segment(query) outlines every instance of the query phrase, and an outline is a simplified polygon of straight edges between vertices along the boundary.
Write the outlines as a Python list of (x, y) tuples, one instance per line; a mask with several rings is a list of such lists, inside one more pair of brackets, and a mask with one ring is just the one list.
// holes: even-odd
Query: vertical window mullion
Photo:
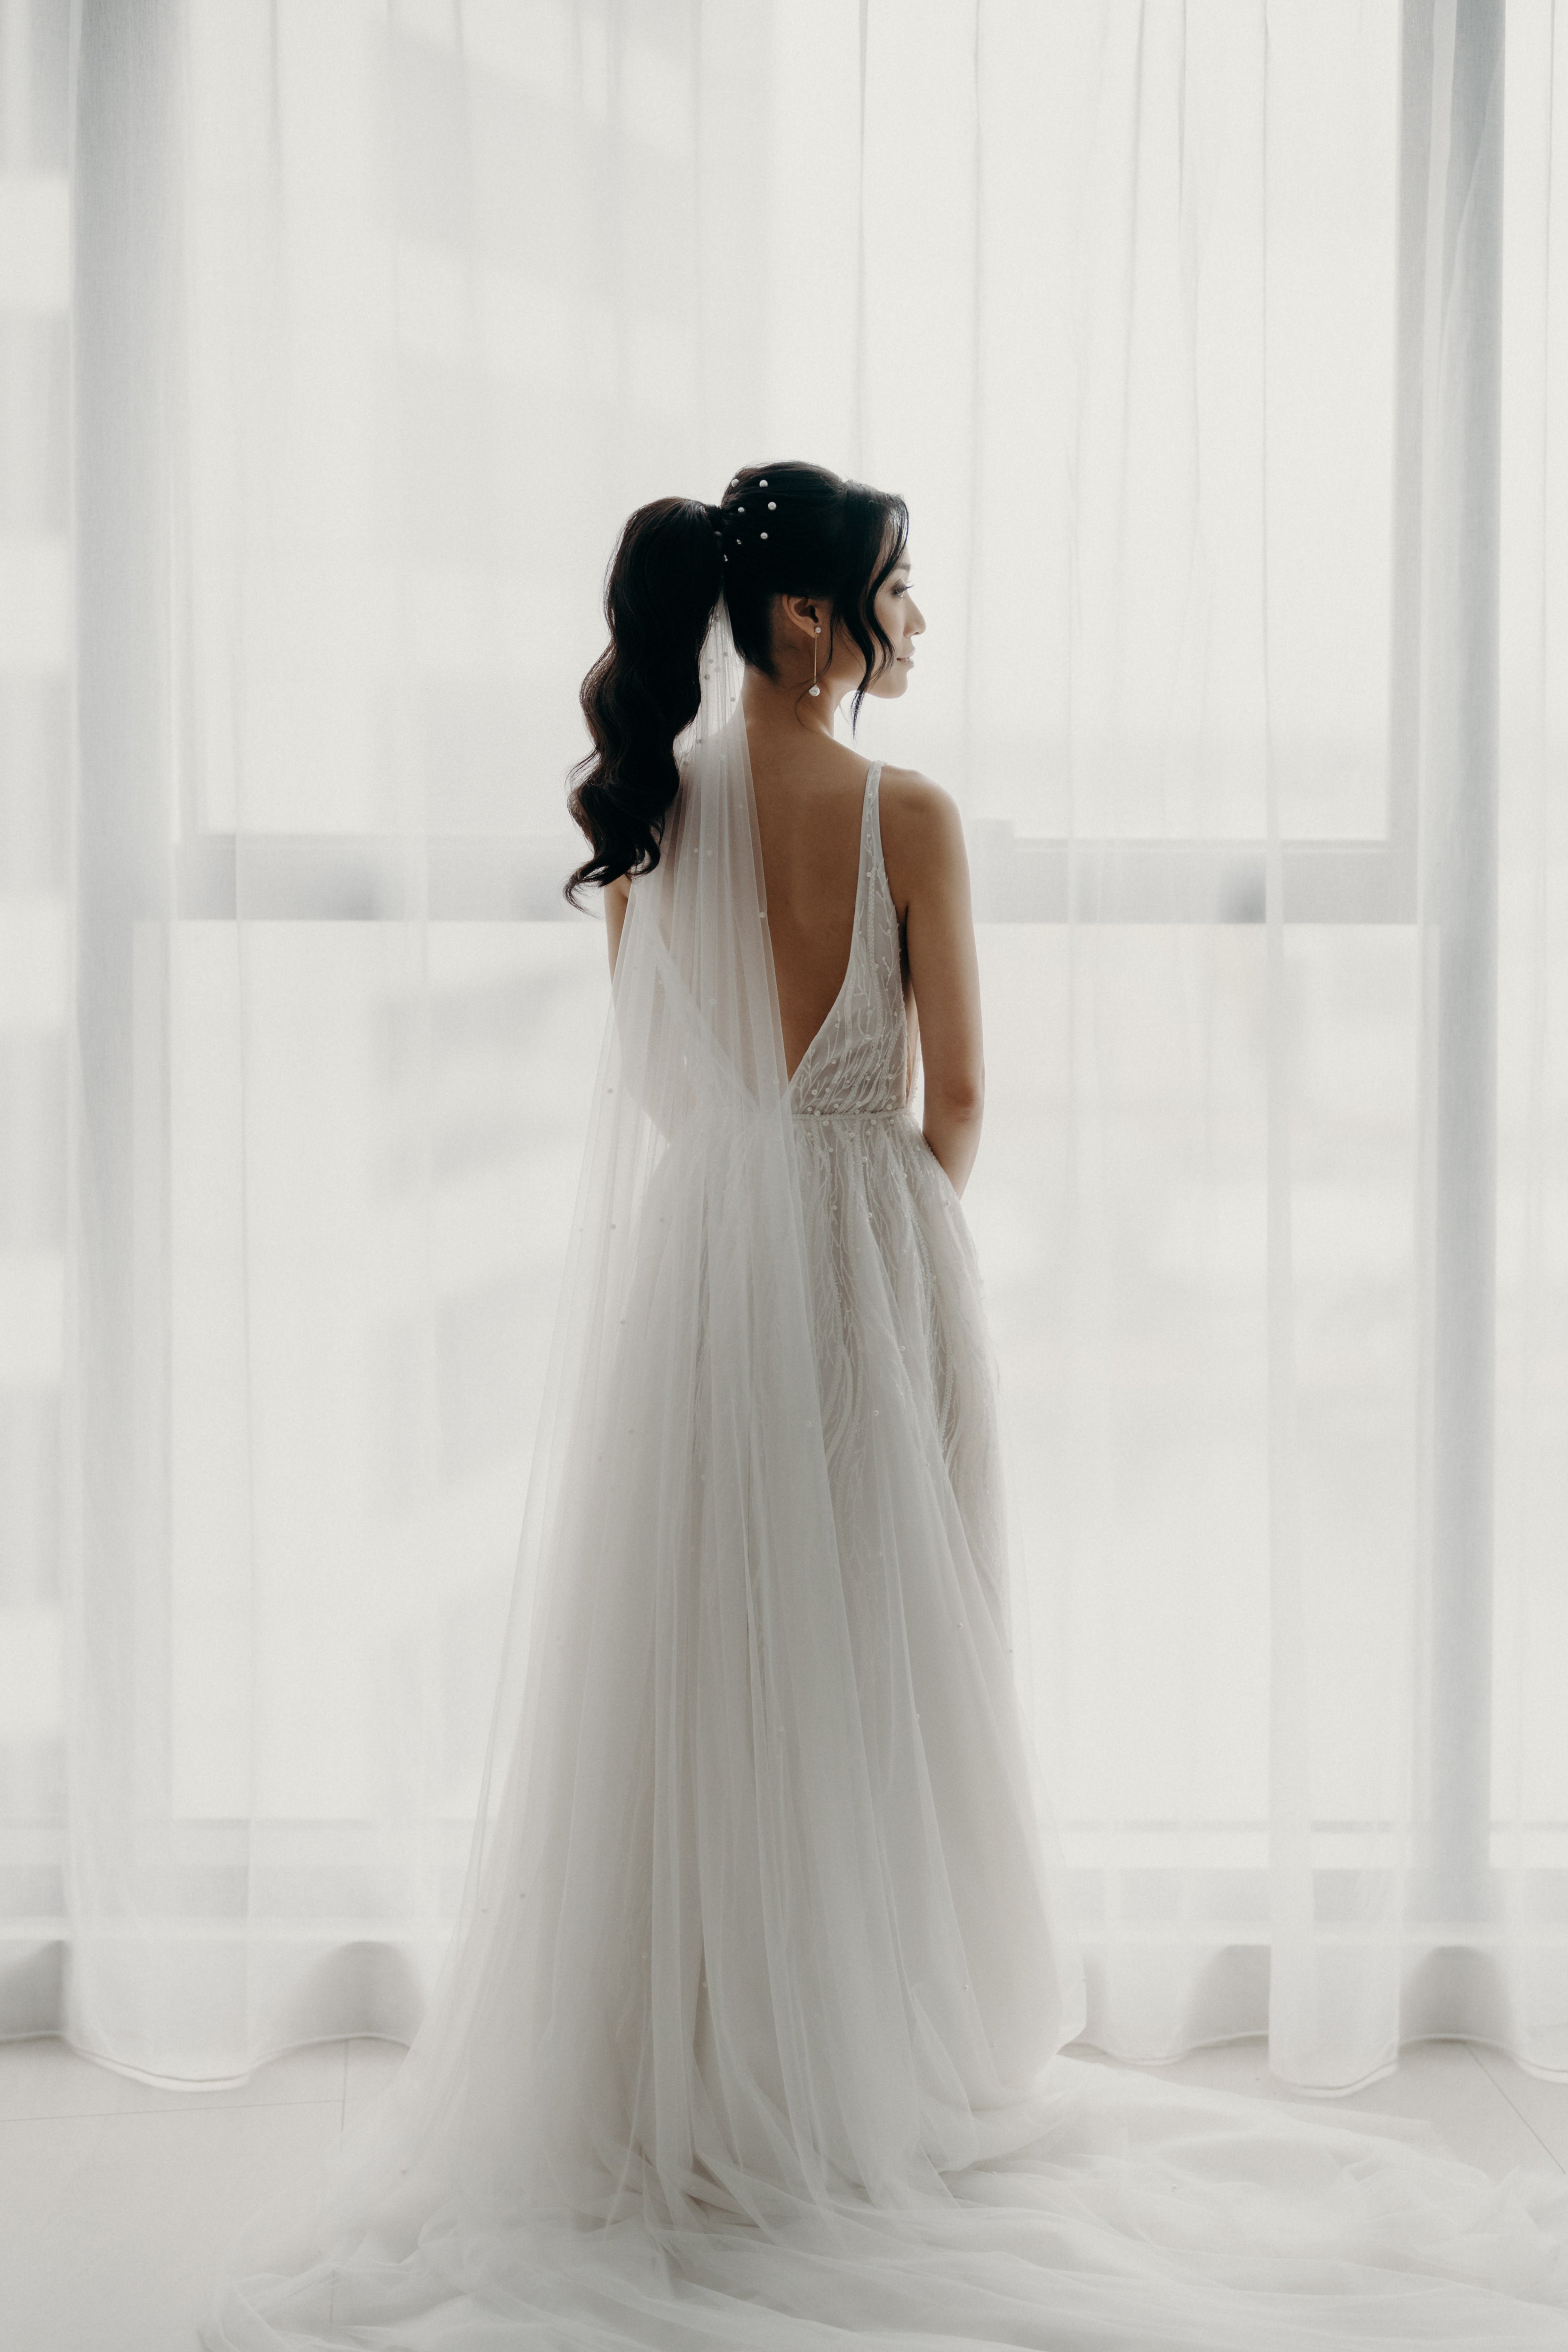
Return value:
[(1420, 1508), (1430, 1656), (1423, 1779), (1427, 1842), (1422, 1897), (1434, 1918), (1473, 1920), (1489, 1916), (1497, 958), (1497, 913), (1503, 0), (1406, 0), (1401, 130), (1427, 192), (1401, 279), (1425, 289), (1421, 304), (1402, 299), (1401, 333), (1419, 333), (1418, 352), (1401, 351), (1400, 383), (1420, 364), (1420, 546), (1403, 575), (1419, 599), (1420, 921), (1424, 961), (1425, 1247), (1421, 1266), (1426, 1367)]

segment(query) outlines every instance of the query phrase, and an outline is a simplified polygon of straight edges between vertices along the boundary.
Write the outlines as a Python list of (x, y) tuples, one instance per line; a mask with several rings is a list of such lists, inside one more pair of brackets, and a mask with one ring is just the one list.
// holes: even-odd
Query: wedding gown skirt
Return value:
[[(1012, 1674), (994, 1365), (973, 1249), (955, 1192), (910, 1117), (898, 924), (882, 866), (877, 770), (867, 785), (853, 950), (841, 997), (788, 1087), (785, 1158), (769, 1131), (651, 1105), (659, 1150), (605, 1173), (584, 1220), (635, 1227), (605, 1303), (605, 1346), (559, 1364), (565, 1435), (539, 1510), (562, 1573), (540, 1587), (519, 1734), (491, 1788), (474, 1895), (426, 2029), (332, 2165), (262, 2216), (228, 2261), (206, 2339), (233, 2352), (374, 2345), (415, 2352), (839, 2348), (858, 2336), (900, 2352), (997, 2344), (1070, 2352), (1355, 2346), (1568, 2346), (1565, 2200), (1522, 2173), (1502, 2188), (1448, 2157), (1429, 2129), (1194, 2091), (1060, 2055), (1083, 2021), (1081, 1977)], [(665, 886), (745, 846), (687, 828)], [(650, 1024), (685, 1001), (648, 917)], [(642, 1053), (629, 994), (606, 1090), (634, 1082)]]

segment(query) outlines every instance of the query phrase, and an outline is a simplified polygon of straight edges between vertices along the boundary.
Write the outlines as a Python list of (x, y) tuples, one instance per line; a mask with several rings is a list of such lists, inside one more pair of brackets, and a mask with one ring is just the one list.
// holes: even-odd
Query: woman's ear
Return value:
[(808, 640), (817, 634), (824, 618), (825, 600), (816, 597), (791, 593), (781, 595), (780, 604), (784, 619), (791, 633), (803, 640)]

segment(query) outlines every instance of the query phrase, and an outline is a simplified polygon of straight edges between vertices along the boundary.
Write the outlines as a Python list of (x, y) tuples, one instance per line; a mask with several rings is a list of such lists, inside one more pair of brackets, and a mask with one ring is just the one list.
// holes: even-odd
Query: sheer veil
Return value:
[[(676, 751), (682, 777), (655, 871), (633, 882), (598, 1069), (462, 1908), (429, 2011), (400, 2074), (327, 2168), (261, 2212), (228, 2256), (213, 2343), (335, 2342), (310, 2325), (368, 2325), (515, 2269), (539, 2279), (549, 2230), (628, 2221), (676, 2234), (729, 2217), (772, 2232), (831, 2221), (846, 2194), (900, 2206), (939, 2190), (936, 2164), (973, 2161), (1024, 2128), (999, 2088), (991, 2136), (921, 2000), (922, 1979), (965, 1979), (963, 1948), (926, 1952), (912, 1978), (873, 1802), (873, 1774), (854, 1674), (814, 1350), (806, 1237), (735, 650), (721, 601), (700, 655), (701, 709)], [(1038, 2062), (1078, 2021), (1076, 1957), (1066, 1948), (1059, 1984), (1040, 1987)], [(942, 1869), (933, 1821), (930, 1853), (907, 1866)]]
[(701, 694), (657, 869), (633, 882), (599, 1066), (462, 1910), (426, 2019), (400, 2073), (322, 2166), (262, 2210), (228, 2252), (205, 2336), (216, 2352), (381, 2345), (405, 2352), (823, 2349), (863, 2328), (891, 2352), (964, 2343), (1235, 2347), (1368, 2342), (1560, 2343), (1563, 2248), (1482, 2177), (1447, 2160), (1425, 2127), (1362, 2128), (1115, 2074), (1056, 2054), (1082, 2024), (1082, 1980), (1042, 1795), (1010, 1702), (1005, 1609), (984, 1595), (889, 1325), (859, 1359), (858, 1412), (881, 1415), (883, 1465), (856, 1554), (882, 1544), (921, 1591), (979, 1596), (926, 1635), (973, 1662), (963, 1741), (994, 1740), (983, 1780), (1006, 1820), (965, 1813), (967, 1853), (942, 1831), (928, 1759), (944, 1727), (920, 1723), (921, 1662), (897, 1652), (879, 1662), (876, 1705), (858, 1684), (833, 1480), (841, 1402), (825, 1398), (814, 1322), (824, 1270), (808, 1209), (783, 1045), (736, 654), (721, 600), (701, 656)]

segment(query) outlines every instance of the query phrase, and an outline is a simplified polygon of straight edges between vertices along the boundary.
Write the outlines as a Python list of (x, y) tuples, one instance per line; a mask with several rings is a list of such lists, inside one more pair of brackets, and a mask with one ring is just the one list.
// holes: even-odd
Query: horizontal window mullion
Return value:
[[(175, 907), (181, 919), (311, 920), (554, 920), (571, 916), (561, 892), (574, 848), (555, 837), (210, 835), (181, 842), (175, 855)], [(1261, 923), (1265, 917), (1265, 845), (1260, 841), (1076, 841), (1016, 835), (1009, 824), (983, 820), (968, 826), (975, 918), (990, 922)], [(1284, 916), (1289, 921), (1346, 924), (1412, 922), (1415, 909), (1414, 860), (1398, 844), (1291, 842), (1284, 847)]]
[[(976, 919), (1003, 921), (1208, 924), (1263, 923), (1266, 917), (1266, 844), (1260, 841), (1066, 841), (1016, 836), (1005, 824), (982, 823), (969, 827), (973, 903)], [(1410, 924), (1416, 910), (1414, 859), (1403, 846), (1384, 842), (1297, 842), (1283, 845), (1283, 916), (1288, 922)]]

